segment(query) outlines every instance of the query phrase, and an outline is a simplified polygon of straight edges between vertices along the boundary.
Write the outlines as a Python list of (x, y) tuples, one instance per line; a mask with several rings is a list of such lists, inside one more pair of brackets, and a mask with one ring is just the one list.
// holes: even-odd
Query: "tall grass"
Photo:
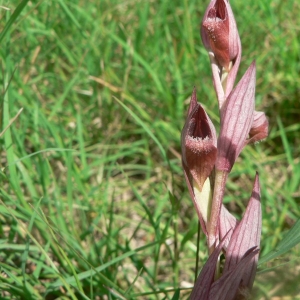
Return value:
[[(211, 76), (207, 55), (200, 41), (199, 26), (207, 1), (185, 0), (163, 1), (117, 0), (85, 1), (79, 0), (20, 1), (14, 0), (2, 4), (1, 11), (0, 29), (4, 30), (0, 40), (2, 96), (1, 101), (1, 126), (3, 130), (22, 107), (22, 112), (1, 137), (0, 210), (0, 294), (3, 299), (147, 299), (185, 299), (190, 292), (194, 277), (197, 219), (185, 187), (180, 160), (180, 130), (183, 125), (189, 96), (195, 85), (200, 99), (215, 123), (217, 119), (217, 101), (210, 84)], [(231, 0), (240, 32), (245, 60), (241, 64), (241, 75), (253, 58), (257, 58), (257, 108), (267, 113), (271, 129), (269, 138), (261, 144), (246, 148), (231, 173), (225, 200), (231, 211), (239, 214), (245, 209), (255, 170), (259, 171), (262, 188), (263, 224), (261, 252), (262, 257), (277, 246), (286, 232), (300, 217), (300, 138), (299, 134), (300, 94), (300, 45), (298, 15), (300, 4), (296, 1), (263, 0), (246, 3), (240, 0)], [(279, 260), (263, 264), (256, 284), (257, 298), (298, 294), (299, 262), (299, 245)], [(200, 247), (200, 264), (204, 262), (207, 255), (203, 241)], [(280, 272), (285, 275), (280, 283), (275, 275)]]

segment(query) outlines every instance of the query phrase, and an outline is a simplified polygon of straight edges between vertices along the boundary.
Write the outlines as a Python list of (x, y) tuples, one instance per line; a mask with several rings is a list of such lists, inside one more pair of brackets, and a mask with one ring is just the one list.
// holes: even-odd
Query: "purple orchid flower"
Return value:
[[(262, 220), (261, 206), (260, 199), (260, 190), (259, 177), (257, 172), (255, 179), (252, 194), (250, 199), (245, 213), (242, 220), (237, 226), (232, 234), (230, 242), (226, 252), (226, 260), (223, 272), (226, 272), (239, 262), (248, 249), (255, 247), (259, 247), (260, 243)], [(253, 283), (255, 275), (258, 258), (258, 254), (253, 257), (242, 277), (242, 285), (250, 290), (251, 290)]]
[(209, 5), (204, 15), (201, 27), (201, 37), (204, 45), (208, 52), (210, 57), (213, 76), (213, 80), (219, 103), (219, 107), (221, 108), (225, 100), (232, 91), (241, 59), (242, 48), (234, 16), (230, 4), (228, 0), (212, 0)]
[(186, 122), (182, 131), (181, 141), (182, 155), (182, 162), (186, 180), (189, 190), (191, 196), (204, 232), (206, 232), (206, 224), (210, 213), (211, 189), (209, 177), (213, 170), (217, 155), (217, 140), (215, 128), (213, 124), (200, 103), (197, 102), (196, 91), (194, 88), (192, 95), (187, 117)]
[(187, 168), (198, 185), (201, 192), (204, 183), (213, 170), (217, 154), (217, 141), (215, 128), (213, 124), (200, 103), (197, 103), (196, 90), (194, 89), (191, 99), (188, 115), (182, 134), (183, 163)]
[[(194, 89), (192, 94), (186, 122), (182, 131), (181, 143), (182, 153), (182, 163), (186, 180), (190, 195), (192, 199), (200, 221), (204, 233), (207, 234), (207, 224), (209, 221), (211, 209), (212, 190), (215, 163), (217, 155), (217, 140), (215, 128), (214, 126), (201, 104), (197, 102), (196, 90)], [(223, 221), (220, 225), (221, 239), (229, 229), (234, 229), (237, 224), (236, 218), (230, 214), (226, 208), (223, 205), (221, 208), (220, 217)], [(229, 240), (227, 240), (224, 247), (227, 247)]]
[(230, 63), (236, 59), (240, 51), (240, 40), (235, 20), (230, 6), (228, 0), (214, 0), (210, 2), (210, 3), (206, 11), (202, 22), (201, 33), (202, 40), (204, 45), (209, 52), (213, 52), (219, 64), (227, 70), (231, 69), (230, 68)]

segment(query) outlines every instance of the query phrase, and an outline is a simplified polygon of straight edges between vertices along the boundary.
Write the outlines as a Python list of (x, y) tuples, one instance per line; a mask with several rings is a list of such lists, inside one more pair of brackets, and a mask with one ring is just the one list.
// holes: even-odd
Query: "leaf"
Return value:
[(259, 265), (260, 265), (277, 257), (287, 252), (292, 248), (297, 245), (300, 241), (300, 218), (288, 232), (283, 239), (279, 243), (276, 248), (264, 256), (259, 260)]
[[(159, 243), (159, 241), (156, 241), (140, 247), (134, 250), (129, 251), (97, 267), (77, 274), (78, 280), (83, 280), (87, 278), (95, 275), (109, 267), (126, 258), (136, 254), (136, 253), (153, 246)], [(54, 282), (55, 283), (50, 284), (49, 288), (52, 289), (58, 288), (63, 285), (63, 283), (61, 279), (58, 280)], [(65, 278), (65, 282), (72, 285), (75, 285), (76, 281), (74, 276), (70, 276), (70, 277)]]
[(172, 300), (179, 300), (180, 298), (180, 291), (181, 290), (177, 289), (172, 298)]
[(115, 97), (114, 98), (131, 116), (136, 122), (138, 124), (142, 127), (149, 136), (157, 145), (162, 155), (162, 156), (168, 164), (170, 164), (165, 150), (163, 146), (160, 142), (152, 132), (149, 126), (140, 118), (127, 106), (120, 101), (120, 100)]
[(0, 35), (0, 44), (3, 39), (11, 26), (15, 21), (22, 11), (27, 4), (27, 2), (30, 0), (23, 0), (17, 7), (6, 24)]

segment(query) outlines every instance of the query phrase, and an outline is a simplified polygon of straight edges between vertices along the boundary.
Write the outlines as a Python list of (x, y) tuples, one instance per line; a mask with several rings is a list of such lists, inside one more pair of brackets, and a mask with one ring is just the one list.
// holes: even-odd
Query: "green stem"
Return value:
[(174, 280), (175, 286), (178, 286), (179, 280), (179, 265), (178, 267), (179, 257), (178, 240), (178, 211), (177, 211), (175, 216), (174, 223)]
[(201, 231), (200, 230), (201, 226), (199, 221), (198, 224), (197, 238), (197, 242), (196, 259), (195, 274), (195, 278), (194, 283), (196, 283), (198, 275), (199, 264), (199, 260), (200, 244), (200, 235)]

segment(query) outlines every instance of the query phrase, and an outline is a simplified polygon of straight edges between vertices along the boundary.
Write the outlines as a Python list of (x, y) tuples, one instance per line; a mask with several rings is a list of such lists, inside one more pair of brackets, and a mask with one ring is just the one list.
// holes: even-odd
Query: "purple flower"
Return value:
[(201, 35), (203, 43), (207, 50), (213, 52), (219, 64), (227, 70), (231, 69), (230, 68), (230, 62), (234, 61), (238, 55), (240, 48), (240, 40), (235, 20), (229, 2), (225, 0), (214, 0), (210, 2), (210, 3), (206, 11), (202, 22), (201, 31)]
[(197, 101), (196, 94), (196, 90), (194, 89), (191, 100), (188, 116), (182, 132), (182, 148), (183, 154), (182, 158), (184, 166), (188, 167), (189, 171), (201, 190), (205, 181), (212, 171), (216, 158), (217, 151), (216, 146), (217, 141), (216, 136), (216, 132), (213, 124), (203, 108)]
[(230, 4), (228, 0), (212, 0), (209, 5), (205, 13), (201, 26), (201, 37), (205, 47), (209, 53), (213, 75), (213, 80), (219, 103), (219, 107), (221, 108), (225, 100), (232, 91), (241, 59), (242, 48), (234, 16)]

